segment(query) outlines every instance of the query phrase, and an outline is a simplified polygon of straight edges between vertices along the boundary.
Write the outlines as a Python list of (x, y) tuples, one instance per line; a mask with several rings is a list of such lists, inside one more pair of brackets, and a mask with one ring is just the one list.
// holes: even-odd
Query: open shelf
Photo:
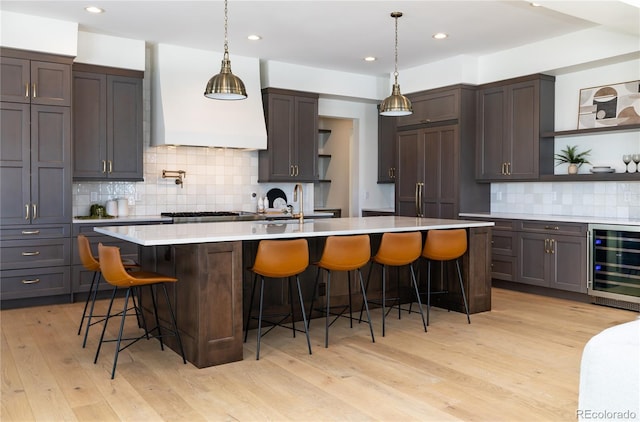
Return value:
[(542, 133), (541, 137), (544, 138), (562, 137), (575, 136), (581, 136), (602, 133), (616, 132), (633, 131), (640, 129), (640, 124), (634, 124), (632, 125), (626, 125), (607, 127), (603, 127), (584, 129), (569, 130), (552, 132), (546, 132)]
[(578, 174), (574, 175), (564, 174), (548, 174), (550, 175), (540, 174), (539, 181), (544, 182), (560, 182), (565, 181), (569, 182), (582, 181), (586, 182), (603, 181), (640, 181), (640, 172), (628, 173), (620, 172), (622, 173), (607, 173), (585, 174)]

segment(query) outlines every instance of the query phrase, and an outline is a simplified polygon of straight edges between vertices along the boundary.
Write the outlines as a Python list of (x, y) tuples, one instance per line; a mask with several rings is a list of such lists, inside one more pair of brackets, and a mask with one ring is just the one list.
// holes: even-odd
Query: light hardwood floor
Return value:
[(2, 421), (162, 421), (243, 421), (270, 420), (329, 421), (333, 420), (432, 421), (567, 421), (576, 419), (580, 358), (587, 340), (603, 329), (638, 318), (634, 312), (531, 295), (493, 288), (493, 311), (472, 315), (471, 326), (461, 314), (434, 308), (428, 334), (424, 333), (418, 314), (404, 314), (400, 322), (394, 311), (387, 320), (387, 337), (380, 337), (380, 311), (374, 311), (376, 342), (372, 344), (365, 323), (350, 329), (346, 318), (339, 321), (331, 328), (329, 349), (324, 349), (324, 321), (315, 319), (311, 326), (313, 355), (308, 356), (304, 335), (292, 339), (288, 330), (275, 330), (263, 338), (260, 361), (255, 361), (255, 332), (251, 330), (242, 361), (201, 370), (184, 363), (172, 350), (160, 351), (157, 341), (142, 341), (121, 353), (115, 379), (110, 381), (114, 344), (105, 345), (97, 365), (92, 364), (100, 326), (93, 326), (86, 349), (81, 349), (81, 338), (76, 333), (82, 303), (1, 311)]

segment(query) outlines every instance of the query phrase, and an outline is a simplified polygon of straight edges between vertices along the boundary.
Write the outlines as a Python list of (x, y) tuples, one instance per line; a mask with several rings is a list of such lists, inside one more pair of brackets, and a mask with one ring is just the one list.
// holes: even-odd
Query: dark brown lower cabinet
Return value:
[(523, 283), (582, 293), (587, 293), (586, 236), (549, 235), (525, 232), (521, 232), (518, 237), (521, 253), (519, 257), (519, 267), (518, 281)]

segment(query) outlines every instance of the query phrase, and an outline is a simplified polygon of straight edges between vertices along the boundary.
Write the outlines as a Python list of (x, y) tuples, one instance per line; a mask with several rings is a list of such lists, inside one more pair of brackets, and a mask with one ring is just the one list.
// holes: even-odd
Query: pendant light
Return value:
[(223, 100), (239, 100), (248, 98), (244, 84), (240, 78), (232, 74), (228, 51), (228, 39), (227, 35), (228, 25), (227, 26), (228, 17), (227, 0), (224, 0), (224, 53), (220, 73), (215, 75), (208, 81), (204, 94), (207, 98)]
[(398, 18), (402, 16), (403, 12), (392, 12), (390, 16), (395, 19), (395, 64), (394, 79), (395, 79), (391, 95), (383, 100), (380, 106), (380, 110), (379, 114), (383, 116), (403, 116), (413, 114), (411, 103), (409, 99), (401, 94), (398, 82)]

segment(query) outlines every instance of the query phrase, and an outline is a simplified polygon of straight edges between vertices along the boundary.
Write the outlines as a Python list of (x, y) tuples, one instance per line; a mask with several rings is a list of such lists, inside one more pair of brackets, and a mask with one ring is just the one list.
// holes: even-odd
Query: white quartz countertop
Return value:
[(587, 224), (611, 224), (639, 226), (640, 224), (640, 219), (602, 217), (582, 216), (552, 215), (529, 214), (507, 213), (461, 213), (458, 215), (462, 218), (509, 219), (520, 220), (546, 221), (565, 222), (571, 222)]
[(84, 219), (74, 218), (72, 222), (75, 224), (94, 224), (98, 223), (102, 224), (107, 223), (129, 223), (133, 224), (145, 222), (172, 222), (172, 219), (169, 217), (165, 217), (157, 215), (148, 215), (146, 216), (131, 216), (125, 217), (103, 218), (98, 218)]
[(216, 222), (212, 223), (199, 223), (129, 226), (105, 226), (93, 228), (97, 232), (144, 246), (188, 244), (234, 241), (310, 237), (323, 237), (333, 235), (374, 234), (372, 233), (419, 231), (438, 229), (481, 227), (493, 226), (494, 222), (487, 222), (390, 216), (364, 217), (310, 219), (301, 224), (297, 220)]

